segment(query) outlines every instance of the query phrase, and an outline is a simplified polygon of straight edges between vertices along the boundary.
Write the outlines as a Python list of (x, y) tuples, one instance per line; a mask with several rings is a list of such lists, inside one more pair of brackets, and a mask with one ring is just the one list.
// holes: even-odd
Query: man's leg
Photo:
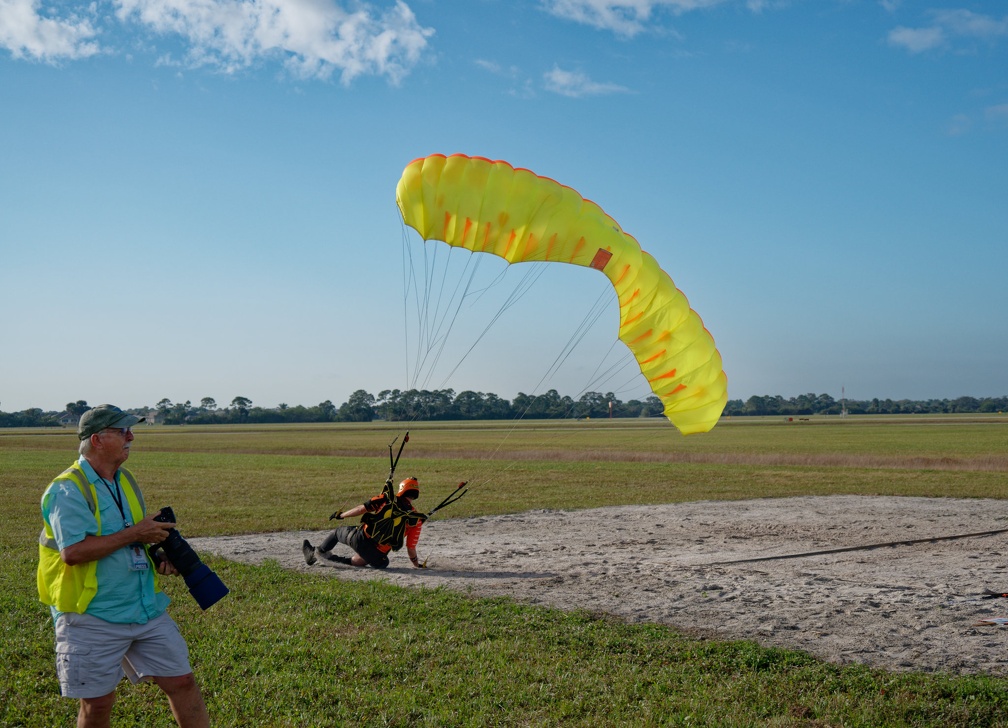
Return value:
[(61, 613), (55, 623), (56, 669), (62, 696), (79, 699), (77, 726), (90, 728), (94, 726), (105, 728), (110, 725), (110, 717), (116, 697), (116, 687), (123, 675), (122, 660), (131, 643), (131, 625), (113, 624), (87, 614)]
[[(336, 555), (329, 552), (323, 552), (319, 550), (315, 552), (318, 558), (328, 562), (346, 565), (352, 565), (353, 562), (351, 557)], [(354, 558), (358, 558), (355, 553)]]
[(348, 534), (358, 528), (355, 526), (340, 526), (330, 533), (317, 547), (317, 551), (325, 553), (330, 552), (335, 547), (337, 543), (343, 543), (348, 545)]
[(175, 623), (166, 612), (156, 618), (134, 628), (135, 638), (123, 661), (124, 671), (132, 682), (148, 680), (158, 685), (166, 694), (177, 723), (184, 728), (204, 728), (209, 726), (208, 712), (190, 666), (188, 648)]
[(340, 541), (351, 547), (356, 552), (351, 563), (358, 567), (369, 566), (379, 569), (387, 568), (389, 561), (387, 555), (379, 550), (375, 542), (365, 536), (362, 528), (353, 528), (344, 534), (340, 534)]
[(110, 718), (113, 705), (115, 701), (115, 691), (95, 698), (81, 698), (77, 722), (78, 728), (107, 728), (110, 724)]
[(153, 677), (154, 682), (167, 694), (174, 717), (180, 728), (208, 728), (210, 724), (207, 710), (201, 692), (193, 674), (189, 674), (176, 677)]
[[(343, 543), (349, 545), (347, 533), (356, 530), (356, 527), (346, 526), (341, 526), (330, 533), (317, 547), (313, 547), (310, 541), (306, 539), (303, 542), (302, 549), (305, 562), (309, 566), (315, 564), (318, 558), (322, 558), (328, 561), (350, 565), (351, 561), (348, 557), (335, 556), (330, 553), (337, 543)], [(344, 534), (340, 536), (342, 530)]]

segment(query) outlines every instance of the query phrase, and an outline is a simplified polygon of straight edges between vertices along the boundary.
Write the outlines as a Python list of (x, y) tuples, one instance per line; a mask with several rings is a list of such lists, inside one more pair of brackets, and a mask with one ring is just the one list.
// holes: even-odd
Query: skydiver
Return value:
[[(418, 481), (414, 476), (401, 481), (394, 497), (392, 493), (392, 481), (388, 479), (382, 493), (364, 503), (344, 512), (338, 512), (331, 517), (339, 520), (361, 516), (361, 525), (337, 527), (316, 549), (306, 538), (302, 546), (305, 562), (309, 565), (315, 564), (319, 558), (332, 562), (359, 567), (369, 566), (379, 569), (385, 569), (389, 563), (388, 552), (394, 550), (399, 550), (405, 542), (409, 558), (414, 568), (425, 568), (419, 560), (416, 548), (423, 524), (428, 516), (413, 507), (412, 501), (419, 497)], [(353, 557), (339, 556), (331, 553), (338, 542), (349, 546), (354, 552)]]

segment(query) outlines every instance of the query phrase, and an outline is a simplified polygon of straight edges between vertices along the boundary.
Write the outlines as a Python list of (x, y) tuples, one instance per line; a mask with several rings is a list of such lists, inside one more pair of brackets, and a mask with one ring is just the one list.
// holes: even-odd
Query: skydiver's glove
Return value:
[(330, 516), (329, 520), (340, 520), (343, 518), (342, 513), (342, 511), (337, 511)]

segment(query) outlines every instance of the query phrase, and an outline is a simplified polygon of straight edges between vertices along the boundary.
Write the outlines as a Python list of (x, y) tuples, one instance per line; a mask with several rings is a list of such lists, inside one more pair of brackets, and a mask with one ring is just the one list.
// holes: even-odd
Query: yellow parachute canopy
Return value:
[(436, 240), (471, 251), (491, 253), (510, 262), (551, 261), (595, 268), (610, 280), (618, 296), (620, 311), (619, 338), (629, 347), (656, 396), (663, 402), (665, 416), (684, 434), (709, 431), (717, 422), (727, 402), (727, 379), (712, 337), (671, 279), (647, 252), (596, 204), (581, 197), (575, 190), (505, 162), (457, 154), (449, 156), (436, 154), (412, 161), (404, 170), (396, 188), (397, 202), (405, 223), (416, 230), (424, 240)]

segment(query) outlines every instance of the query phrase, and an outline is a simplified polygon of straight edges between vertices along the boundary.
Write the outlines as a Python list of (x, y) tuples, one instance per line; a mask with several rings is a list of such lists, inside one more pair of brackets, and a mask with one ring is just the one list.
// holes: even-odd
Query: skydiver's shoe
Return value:
[(306, 564), (310, 566), (316, 563), (315, 549), (309, 541), (306, 538), (303, 542), (302, 550)]

